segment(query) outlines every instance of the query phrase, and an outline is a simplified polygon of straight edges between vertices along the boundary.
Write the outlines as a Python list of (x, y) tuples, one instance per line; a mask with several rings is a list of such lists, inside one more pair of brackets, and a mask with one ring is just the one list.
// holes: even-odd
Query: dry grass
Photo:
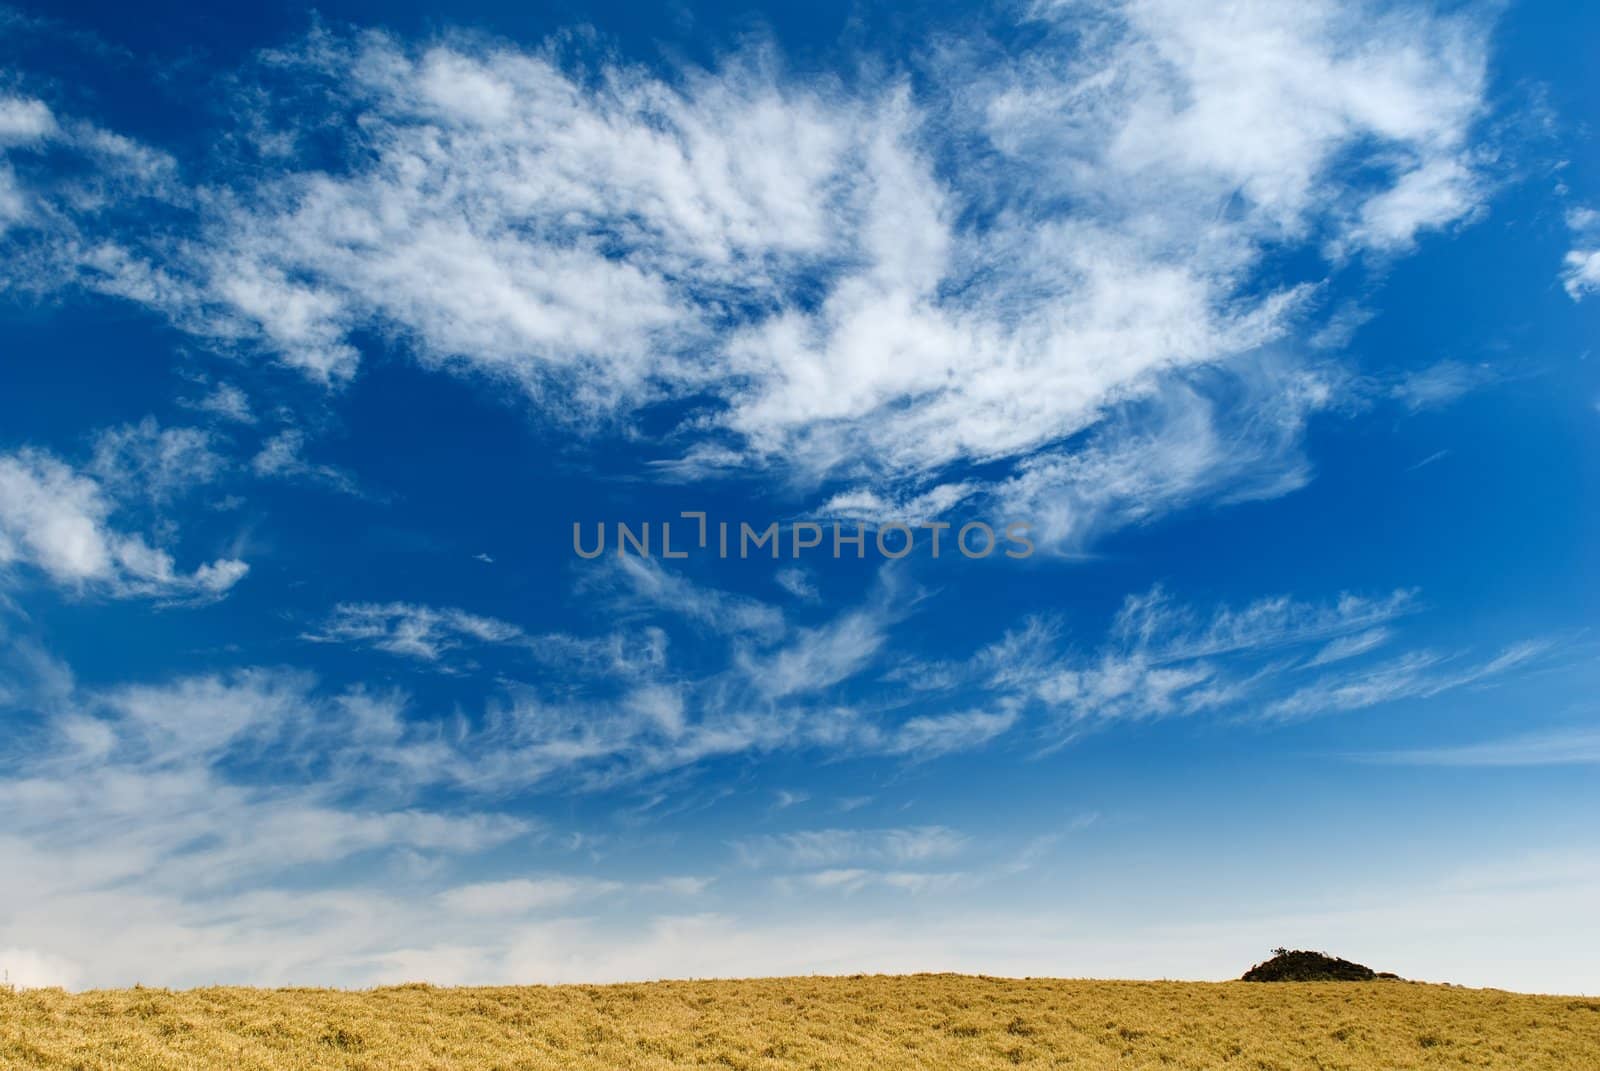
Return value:
[(1592, 1071), (1600, 1067), (1600, 1001), (1396, 983), (1209, 984), (996, 979), (948, 974), (517, 988), (395, 987), (364, 991), (230, 989), (0, 992), (0, 1064), (3, 1068), (150, 1071), (157, 1069), (376, 1069), (489, 1071), (493, 1069), (746, 1068), (949, 1068), (1382, 1069), (1474, 1067)]

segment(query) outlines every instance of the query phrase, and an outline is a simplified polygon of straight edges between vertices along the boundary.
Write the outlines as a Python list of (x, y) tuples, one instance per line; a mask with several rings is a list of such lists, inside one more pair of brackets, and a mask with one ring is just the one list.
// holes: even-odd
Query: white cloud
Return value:
[[(161, 686), (128, 686), (97, 693), (70, 692), (43, 734), (12, 751), (0, 784), (0, 808), (8, 815), (0, 849), (13, 864), (0, 875), (0, 895), (10, 907), (0, 930), (0, 945), (33, 946), (42, 935), (50, 935), (49, 981), (121, 974), (127, 982), (163, 969), (150, 951), (184, 933), (190, 969), (209, 956), (210, 969), (230, 969), (229, 946), (257, 971), (318, 962), (319, 911), (337, 928), (350, 920), (349, 906), (362, 895), (343, 890), (280, 891), (279, 884), (320, 867), (363, 858), (445, 857), (477, 854), (534, 831), (533, 823), (488, 811), (456, 815), (413, 808), (389, 789), (387, 804), (356, 801), (364, 786), (317, 746), (329, 733), (372, 727), (350, 703), (342, 707), (317, 701), (307, 676), (274, 671), (247, 671), (228, 677), (194, 677)], [(243, 771), (265, 766), (273, 771), (264, 779)]]
[[(704, 897), (712, 878), (669, 874), (630, 881), (543, 869), (510, 879), (471, 873), (520, 838), (533, 851), (538, 825), (487, 809), (429, 811), (409, 803), (411, 781), (393, 776), (407, 751), (424, 778), (458, 761), (429, 726), (409, 737), (396, 698), (352, 692), (330, 699), (306, 676), (274, 670), (81, 693), (69, 682), (51, 687), (66, 705), (41, 750), (36, 737), (11, 754), (0, 788), (7, 824), (0, 845), (11, 865), (0, 871), (0, 896), (11, 908), (0, 923), (0, 961), (24, 984), (371, 984), (424, 978), (439, 984), (731, 976), (767, 973), (940, 970), (1047, 976), (1069, 961), (1084, 975), (1229, 977), (1286, 932), (1424, 977), (1570, 991), (1593, 989), (1592, 973), (1562, 971), (1530, 917), (1580, 917), (1596, 886), (1593, 859), (1477, 859), (1458, 874), (1408, 885), (1376, 870), (1349, 878), (1314, 904), (1194, 897), (1184, 926), (1153, 922), (1115, 897), (1043, 909), (1013, 899), (1064, 832), (1094, 824), (1092, 812), (1063, 818), (1059, 830), (1016, 847), (939, 825), (809, 830), (739, 837), (730, 844), (737, 869), (720, 878), (799, 894), (762, 898), (760, 912), (662, 912), (659, 897)], [(1560, 742), (1508, 748), (1517, 761), (1550, 761)], [(971, 863), (990, 851), (1014, 863), (980, 879)], [(466, 784), (497, 799), (508, 781), (483, 778), (481, 764)], [(518, 740), (480, 740), (488, 759)], [(301, 771), (293, 786), (270, 772), (280, 766)], [(905, 913), (905, 895), (923, 897), (916, 914)], [(841, 895), (862, 906), (839, 915)], [(1206, 626), (1199, 634), (1242, 634)]]
[(891, 625), (911, 611), (920, 593), (898, 589), (891, 569), (865, 603), (816, 626), (786, 626), (774, 637), (732, 631), (723, 661), (687, 674), (667, 664), (664, 636), (652, 626), (640, 638), (531, 636), (511, 624), (458, 611), (399, 603), (340, 605), (311, 639), (360, 643), (438, 664), (457, 648), (494, 643), (553, 660), (567, 670), (563, 686), (553, 690), (508, 683), (473, 726), (399, 720), (406, 699), (339, 701), (370, 712), (364, 724), (388, 727), (353, 748), (364, 765), (390, 769), (408, 783), (513, 787), (555, 783), (596, 790), (665, 774), (721, 756), (813, 748), (836, 755), (897, 757), (913, 763), (985, 747), (1023, 726), (1055, 745), (1088, 728), (1118, 720), (1230, 712), (1279, 721), (1434, 695), (1503, 676), (1532, 663), (1549, 645), (1523, 643), (1488, 661), (1404, 649), (1383, 663), (1366, 657), (1396, 640), (1395, 623), (1420, 608), (1415, 591), (1372, 597), (1347, 594), (1321, 604), (1278, 595), (1202, 614), (1173, 600), (1159, 587), (1125, 600), (1102, 644), (1086, 653), (1065, 649), (1052, 622), (1033, 618), (964, 662), (902, 664), (882, 679), (923, 681), (914, 709), (869, 691), (841, 697), (834, 689), (868, 671), (890, 648)]
[(1600, 289), (1600, 249), (1574, 249), (1567, 254), (1564, 260), (1564, 269), (1562, 275), (1563, 285), (1567, 292), (1574, 300), (1578, 300), (1590, 293)]
[[(558, 926), (586, 926), (605, 903), (704, 896), (715, 875), (663, 874), (628, 885), (600, 876), (548, 872), (496, 880), (455, 877), (460, 867), (541, 832), (537, 823), (498, 812), (484, 803), (556, 769), (602, 758), (605, 747), (650, 748), (636, 728), (606, 744), (612, 729), (586, 711), (548, 737), (553, 710), (521, 712), (478, 736), (406, 713), (403, 697), (352, 690), (329, 696), (311, 676), (279, 670), (249, 670), (85, 693), (53, 670), (26, 687), (30, 704), (52, 694), (49, 730), (14, 750), (0, 779), (0, 805), (8, 817), (0, 848), (15, 865), (0, 873), (0, 897), (13, 906), (0, 928), (7, 966), (28, 984), (211, 980), (373, 982), (421, 974), (435, 981), (488, 979), (514, 960), (524, 975), (544, 931), (537, 917), (581, 911)], [(747, 842), (736, 855), (747, 863), (812, 870), (849, 864), (871, 867), (879, 888), (926, 893), (949, 887), (952, 878), (926, 870), (963, 852), (969, 838), (951, 829), (928, 826), (870, 830), (823, 830)], [(468, 809), (426, 810), (411, 802), (421, 786), (442, 784), (467, 794)], [(689, 753), (721, 746), (709, 740), (682, 745)], [(153, 959), (159, 946), (180, 951)]]
[(1574, 301), (1580, 300), (1588, 294), (1600, 290), (1600, 212), (1587, 208), (1578, 208), (1568, 213), (1567, 224), (1576, 245), (1565, 257), (1561, 278), (1565, 290)]
[(1362, 246), (1378, 250), (1404, 250), (1410, 247), (1420, 231), (1438, 229), (1469, 216), (1485, 197), (1479, 179), (1470, 167), (1460, 159), (1440, 158), (1428, 161), (1401, 175), (1392, 188), (1371, 198), (1361, 207), (1359, 224), (1352, 231), (1351, 238)]
[(886, 749), (889, 753), (928, 758), (959, 751), (974, 750), (1008, 731), (1017, 723), (1019, 716), (1016, 711), (970, 711), (953, 714), (916, 716), (906, 720), (894, 730), (888, 741)]
[(305, 634), (304, 638), (319, 642), (362, 643), (388, 653), (435, 662), (448, 652), (468, 644), (532, 643), (520, 627), (500, 620), (452, 608), (437, 608), (423, 605), (393, 602), (384, 604), (360, 603), (342, 603), (337, 605), (318, 631)]
[[(1315, 2), (1286, 7), (1268, 2), (1238, 3), (1221, 12), (1204, 11), (1175, 0), (1141, 0), (1111, 6), (1105, 62), (1090, 67), (1103, 80), (1068, 83), (1092, 123), (1113, 129), (1098, 170), (1077, 169), (1068, 180), (1106, 187), (1161, 167), (1170, 192), (1188, 196), (1239, 191), (1254, 225), (1295, 233), (1329, 190), (1326, 173), (1336, 155), (1364, 137), (1386, 147), (1395, 184), (1455, 158), (1479, 109), (1485, 62), (1480, 28), (1468, 21), (1431, 17), (1414, 8)], [(1078, 5), (1058, 6), (1068, 29), (1095, 29)], [(1360, 191), (1334, 187), (1333, 193), (1359, 196)]]
[(938, 519), (982, 488), (976, 483), (941, 484), (919, 493), (901, 498), (887, 499), (877, 491), (865, 488), (841, 492), (830, 498), (816, 510), (816, 515), (824, 518), (855, 519), (874, 524), (892, 522), (898, 522), (914, 526)]
[[(531, 636), (509, 623), (452, 610), (405, 604), (341, 604), (311, 639), (362, 644), (440, 665), (456, 650), (491, 643), (552, 660), (566, 671), (560, 688), (541, 688), (500, 680), (480, 716), (468, 720), (411, 716), (408, 696), (355, 692), (296, 696), (290, 706), (315, 711), (319, 744), (333, 760), (407, 786), (454, 786), (494, 792), (558, 785), (591, 792), (646, 781), (722, 756), (813, 750), (840, 756), (885, 756), (916, 762), (983, 748), (1042, 714), (1031, 731), (1059, 744), (1082, 729), (1121, 719), (1236, 712), (1278, 721), (1431, 696), (1504, 676), (1532, 664), (1549, 646), (1522, 643), (1487, 661), (1413, 650), (1370, 665), (1364, 657), (1394, 640), (1393, 623), (1417, 609), (1415, 593), (1402, 590), (1377, 598), (1348, 595), (1321, 605), (1278, 596), (1201, 615), (1156, 590), (1126, 599), (1103, 644), (1088, 653), (1065, 650), (1049, 621), (1031, 620), (968, 660), (918, 669), (918, 675), (936, 677), (908, 715), (900, 702), (838, 696), (831, 690), (870, 667), (888, 643), (890, 622), (907, 612), (903, 597), (889, 587), (819, 627), (789, 628), (779, 642), (758, 651), (743, 634), (729, 637), (725, 661), (688, 674), (669, 665), (659, 629), (634, 637)], [(230, 705), (210, 692), (237, 693), (236, 685), (201, 678), (155, 689), (153, 702), (127, 706), (128, 713), (165, 709), (178, 719), (207, 704), (213, 729), (228, 732)], [(1337, 663), (1333, 673), (1311, 673)]]
[(28, 221), (34, 212), (32, 194), (19, 179), (8, 158), (9, 150), (21, 146), (31, 146), (48, 139), (57, 133), (55, 118), (48, 106), (37, 99), (0, 95), (0, 236), (11, 226)]
[(697, 584), (654, 559), (635, 556), (619, 556), (613, 561), (596, 567), (604, 570), (600, 579), (618, 584), (623, 590), (618, 605), (636, 609), (642, 607), (661, 609), (720, 633), (745, 634), (770, 640), (780, 636), (785, 628), (784, 616), (779, 609), (757, 600)]
[[(339, 603), (305, 640), (363, 645), (455, 673), (483, 648), (493, 647), (561, 667), (561, 680), (537, 687), (498, 675), (479, 715), (430, 716), (411, 710), (411, 698), (400, 692), (326, 691), (301, 678), (291, 687), (262, 693), (243, 686), (265, 671), (250, 670), (235, 678), (203, 676), (117, 692), (113, 699), (132, 725), (155, 725), (160, 719), (204, 721), (189, 743), (205, 747), (212, 732), (233, 740), (237, 723), (271, 727), (322, 748), (323, 761), (406, 790), (433, 786), (455, 790), (506, 792), (558, 786), (590, 792), (664, 776), (722, 756), (814, 750), (841, 755), (877, 755), (922, 760), (985, 745), (1015, 723), (1009, 711), (962, 710), (898, 720), (895, 708), (851, 707), (829, 689), (867, 668), (891, 621), (905, 611), (891, 583), (884, 583), (863, 608), (847, 609), (826, 624), (761, 638), (738, 630), (728, 636), (724, 660), (687, 673), (668, 664), (666, 634), (655, 625), (593, 637), (528, 633), (513, 623), (461, 610), (408, 603)], [(262, 717), (250, 712), (270, 700), (281, 716)]]
[(233, 384), (222, 382), (216, 384), (210, 392), (198, 399), (179, 398), (179, 404), (209, 414), (225, 421), (253, 426), (257, 419), (251, 408), (249, 399), (245, 392)]
[[(19, 243), (0, 266), (0, 288), (47, 292), (127, 255), (104, 235), (88, 237), (83, 227), (115, 226), (132, 198), (169, 202), (183, 195), (172, 158), (91, 123), (57, 113), (40, 99), (0, 93), (0, 238)], [(160, 271), (147, 269), (141, 281), (112, 282), (105, 288), (138, 299), (152, 295), (165, 279)]]
[(1282, 721), (1366, 708), (1403, 699), (1429, 698), (1451, 690), (1498, 677), (1536, 659), (1551, 647), (1547, 642), (1525, 642), (1511, 646), (1491, 659), (1466, 663), (1424, 651), (1407, 653), (1380, 665), (1319, 679), (1265, 705), (1262, 717)]
[(1381, 627), (1355, 634), (1339, 637), (1329, 642), (1310, 659), (1307, 666), (1320, 666), (1358, 656), (1370, 652), (1389, 640), (1393, 634), (1389, 629)]
[(55, 119), (49, 107), (40, 100), (11, 96), (0, 97), (0, 147), (7, 147), (38, 142), (54, 134), (57, 129)]
[(797, 567), (785, 567), (774, 574), (774, 580), (794, 597), (809, 601), (815, 601), (819, 596), (815, 583), (804, 569)]
[(93, 459), (86, 470), (101, 481), (102, 485), (119, 493), (142, 496), (158, 504), (172, 500), (193, 488), (215, 480), (229, 464), (216, 450), (214, 436), (203, 429), (180, 427), (162, 428), (152, 416), (137, 423), (102, 430), (96, 437)]
[(1169, 378), (1153, 396), (1122, 408), (1083, 443), (1071, 449), (1040, 452), (1018, 464), (1015, 474), (995, 487), (994, 500), (1002, 517), (1027, 519), (1041, 547), (1080, 553), (1101, 534), (1129, 525), (1148, 523), (1172, 511), (1210, 500), (1226, 503), (1273, 498), (1297, 489), (1310, 480), (1310, 465), (1299, 445), (1309, 418), (1334, 400), (1337, 383), (1321, 373), (1261, 360), (1229, 377)]
[(515, 916), (587, 902), (623, 888), (619, 882), (576, 879), (568, 877), (546, 877), (534, 879), (527, 878), (470, 884), (447, 889), (439, 895), (440, 905), (444, 910), (469, 916)]
[(0, 571), (28, 565), (58, 584), (79, 592), (95, 592), (121, 597), (142, 595), (201, 598), (221, 597), (248, 572), (247, 564), (235, 559), (218, 559), (187, 574), (178, 572), (171, 555), (140, 536), (117, 531), (109, 521), (116, 507), (99, 483), (46, 452), (27, 449), (0, 455)]
[(716, 879), (709, 877), (679, 875), (658, 878), (644, 886), (646, 891), (657, 891), (681, 897), (695, 897), (705, 893)]
[(1414, 411), (1437, 407), (1451, 403), (1474, 389), (1493, 382), (1497, 377), (1496, 371), (1487, 365), (1469, 365), (1446, 360), (1406, 374), (1392, 388), (1392, 394)]
[(798, 885), (804, 889), (849, 894), (874, 886), (912, 895), (955, 888), (965, 880), (964, 874), (894, 870), (873, 870), (861, 868), (837, 868), (777, 879), (778, 888), (791, 889)]
[[(918, 77), (824, 80), (798, 76), (761, 51), (665, 76), (603, 60), (585, 68), (568, 54), (457, 35), (414, 46), (382, 34), (314, 33), (298, 47), (262, 56), (259, 69), (337, 91), (280, 102), (262, 88), (236, 101), (254, 142), (273, 145), (275, 168), (236, 173), (220, 163), (207, 190), (182, 192), (200, 222), (178, 238), (90, 233), (94, 218), (65, 215), (56, 251), (80, 284), (145, 302), (227, 349), (264, 351), (320, 380), (343, 382), (360, 366), (352, 335), (371, 330), (431, 367), (479, 375), (522, 392), (549, 417), (588, 430), (667, 397), (694, 406), (669, 441), (665, 467), (691, 477), (749, 464), (788, 468), (801, 482), (836, 475), (851, 485), (829, 505), (863, 514), (947, 509), (988, 489), (1045, 517), (1063, 545), (1209, 497), (1227, 501), (1282, 494), (1310, 478), (1298, 446), (1307, 415), (1327, 406), (1337, 382), (1290, 356), (1315, 286), (1261, 275), (1267, 250), (1329, 241), (1337, 255), (1404, 250), (1420, 232), (1472, 217), (1486, 194), (1469, 140), (1482, 107), (1486, 49), (1482, 24), (1409, 6), (1243, 3), (1215, 13), (1168, 0), (1038, 7), (1027, 51), (1000, 57), (987, 41), (933, 47)], [(311, 131), (360, 137), (349, 168), (294, 167), (295, 144)], [(308, 471), (289, 432), (257, 458), (262, 472)], [(951, 474), (972, 462), (1003, 463), (980, 484)], [(972, 152), (973, 167), (942, 166), (955, 145)], [(1257, 350), (1284, 349), (1267, 375)]]
[(744, 655), (741, 660), (743, 672), (770, 698), (777, 699), (826, 689), (863, 671), (879, 652), (888, 638), (886, 628), (889, 622), (881, 612), (872, 608), (843, 613), (825, 625), (798, 629), (782, 647), (766, 655)]
[(687, 728), (684, 689), (676, 685), (653, 683), (634, 688), (623, 700), (623, 706), (630, 713), (642, 719), (644, 723), (653, 726), (668, 738), (681, 738)]
[(306, 434), (299, 429), (290, 427), (282, 430), (267, 438), (251, 462), (252, 469), (258, 476), (271, 478), (302, 479), (348, 494), (359, 494), (360, 490), (352, 477), (342, 470), (333, 466), (309, 461), (305, 456)]
[(1416, 611), (1417, 592), (1401, 589), (1380, 598), (1343, 594), (1330, 604), (1316, 605), (1284, 596), (1265, 597), (1236, 610), (1224, 605), (1213, 610), (1209, 621), (1199, 627), (1193, 610), (1175, 604), (1159, 586), (1140, 596), (1129, 596), (1113, 624), (1113, 634), (1122, 641), (1153, 651), (1162, 660), (1187, 660), (1240, 651), (1265, 651), (1348, 634)]
[[(1312, 604), (1284, 596), (1261, 598), (1237, 610), (1223, 605), (1204, 615), (1174, 602), (1161, 587), (1126, 598), (1103, 643), (1088, 651), (1065, 649), (1054, 621), (1032, 618), (963, 664), (948, 664), (942, 691), (981, 688), (999, 713), (1042, 710), (1051, 722), (1040, 730), (1051, 748), (1097, 725), (1118, 720), (1231, 713), (1240, 718), (1280, 722), (1371, 707), (1404, 699), (1426, 699), (1527, 668), (1556, 647), (1551, 641), (1517, 642), (1488, 660), (1412, 648), (1375, 663), (1364, 657), (1395, 640), (1397, 620), (1421, 609), (1415, 591), (1399, 590), (1378, 598), (1345, 594), (1330, 603)], [(1341, 668), (1315, 676), (1310, 672), (1337, 663)]]
[(900, 866), (948, 860), (959, 855), (968, 847), (969, 837), (954, 830), (938, 826), (926, 826), (869, 830), (828, 829), (767, 835), (740, 839), (733, 846), (741, 862), (748, 866), (799, 870), (838, 869), (853, 864), (886, 864)]

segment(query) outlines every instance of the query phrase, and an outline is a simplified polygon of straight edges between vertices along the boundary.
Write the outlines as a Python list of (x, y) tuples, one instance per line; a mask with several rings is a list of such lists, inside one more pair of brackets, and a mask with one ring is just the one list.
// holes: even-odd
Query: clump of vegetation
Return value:
[(488, 1071), (589, 1071), (742, 1068), (752, 1071), (882, 1071), (894, 1068), (1116, 1068), (1120, 1071), (1208, 1071), (1215, 1068), (1338, 1068), (1347, 1071), (1447, 1068), (1594, 1071), (1600, 1047), (1600, 1002), (1418, 984), (1389, 986), (1347, 982), (1308, 986), (987, 978), (951, 974), (503, 988), (393, 987), (365, 991), (220, 989), (0, 992), (0, 1068), (33, 1071)]
[(1367, 981), (1382, 979), (1397, 979), (1396, 975), (1386, 972), (1377, 972), (1366, 966), (1319, 952), (1286, 949), (1281, 947), (1273, 950), (1272, 958), (1253, 967), (1241, 977), (1244, 982), (1286, 982)]

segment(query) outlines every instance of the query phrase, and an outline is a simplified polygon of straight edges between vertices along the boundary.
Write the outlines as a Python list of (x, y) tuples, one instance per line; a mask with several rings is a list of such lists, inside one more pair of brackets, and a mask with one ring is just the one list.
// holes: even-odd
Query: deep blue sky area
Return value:
[[(1556, 992), (1600, 992), (1597, 600), (1600, 529), (1600, 176), (1592, 5), (1207, 4), (1131, 1), (1051, 6), (333, 4), (242, 9), (61, 3), (0, 9), (0, 835), (0, 965), (23, 984), (508, 982), (925, 969), (1032, 975), (1229, 978), (1275, 946), (1320, 947), (1414, 977)], [(1024, 525), (1029, 555), (962, 556), (958, 529)], [(780, 525), (782, 556), (738, 558), (738, 522)], [(616, 523), (652, 527), (650, 556), (618, 554)], [(874, 544), (899, 524), (915, 534), (911, 553), (891, 561)], [(610, 534), (596, 560), (574, 553), (573, 524)], [(796, 555), (793, 532), (811, 523), (823, 542)], [(733, 557), (716, 553), (717, 522), (733, 525)], [(835, 558), (833, 526), (865, 543)]]

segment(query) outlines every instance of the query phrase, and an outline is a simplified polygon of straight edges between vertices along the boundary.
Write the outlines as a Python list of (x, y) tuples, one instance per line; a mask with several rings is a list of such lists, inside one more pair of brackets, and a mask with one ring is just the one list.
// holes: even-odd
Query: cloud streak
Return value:
[(1383, 752), (1357, 756), (1361, 761), (1386, 764), (1420, 766), (1510, 768), (1600, 764), (1600, 730), (1581, 728), (1530, 733), (1473, 744)]

